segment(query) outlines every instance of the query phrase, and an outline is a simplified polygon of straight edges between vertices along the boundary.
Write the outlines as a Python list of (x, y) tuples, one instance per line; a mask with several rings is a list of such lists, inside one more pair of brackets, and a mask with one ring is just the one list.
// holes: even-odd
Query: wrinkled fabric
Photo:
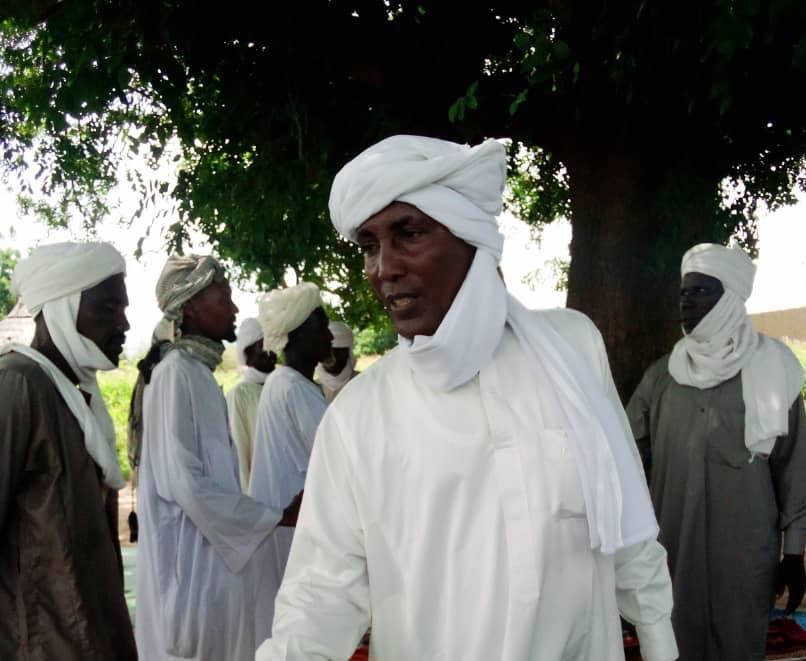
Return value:
[(254, 374), (254, 378), (246, 378), (247, 374), (227, 392), (226, 397), (230, 433), (237, 452), (241, 488), (244, 493), (248, 493), (249, 483), (254, 452), (254, 440), (257, 421), (257, 410), (263, 383), (268, 375), (253, 368), (249, 368)]
[(181, 335), (182, 307), (192, 298), (211, 284), (226, 281), (226, 272), (222, 265), (211, 256), (188, 255), (190, 256), (170, 256), (166, 262), (156, 284), (156, 294), (158, 305), (164, 316), (158, 323), (153, 334), (155, 342), (163, 340), (173, 342)]
[(125, 597), (118, 536), (118, 491), (103, 487), (99, 470), (84, 444), (85, 433), (51, 377), (40, 364), (19, 352), (10, 352), (0, 357), (0, 541), (0, 659), (7, 661), (135, 661), (138, 657)]
[[(317, 428), (326, 408), (326, 403), (319, 387), (293, 368), (281, 364), (270, 374), (261, 392), (255, 436), (255, 447), (249, 489), (250, 496), (281, 512), (304, 487), (311, 452)], [(276, 593), (281, 583), (294, 532), (293, 528), (279, 526), (259, 552), (261, 572), (258, 610), (259, 616), (256, 626), (259, 642), (270, 635)]]
[(618, 421), (617, 412), (604, 397), (590, 370), (561, 337), (543, 324), (525, 324), (526, 310), (507, 293), (496, 269), (503, 242), (494, 216), (500, 212), (506, 175), (506, 153), (503, 145), (491, 139), (475, 147), (415, 136), (394, 136), (374, 145), (345, 165), (334, 180), (329, 204), (335, 228), (352, 241), (361, 223), (396, 200), (412, 204), (478, 250), (463, 284), (433, 337), (400, 338), (400, 346), (414, 371), (434, 389), (447, 392), (468, 382), (490, 361), (508, 322), (525, 348), (532, 370), (550, 383), (569, 430), (569, 443), (582, 475), (591, 543), (607, 553), (656, 535), (657, 528), (643, 477), (634, 462), (624, 459), (631, 441)]
[[(645, 661), (676, 658), (676, 649), (670, 623), (671, 591), (664, 549), (652, 539), (608, 555), (591, 548), (580, 475), (551, 386), (534, 377), (522, 343), (508, 327), (492, 361), (474, 378), (449, 393), (432, 389), (414, 372), (400, 349), (389, 352), (344, 389), (325, 414), (316, 437), (295, 539), (276, 604), (273, 638), (260, 646), (257, 661), (306, 661), (348, 658), (371, 620), (370, 657), (379, 661), (451, 660), (474, 661), (622, 661), (623, 655), (619, 613), (637, 625)], [(587, 318), (572, 311), (529, 312), (564, 337), (587, 363), (614, 406), (618, 402), (601, 337)], [(638, 463), (637, 453), (631, 444), (631, 461)]]
[(237, 458), (228, 433), (226, 404), (220, 388), (208, 367), (184, 351), (170, 351), (154, 369), (144, 393), (144, 431), (138, 494), (140, 529), (137, 581), (136, 637), (141, 656), (149, 661), (166, 661), (178, 658), (200, 661), (253, 661), (256, 644), (254, 629), (257, 578), (254, 560), (259, 548), (278, 523), (283, 514), (242, 494), (238, 475)]
[(651, 494), (660, 525), (659, 542), (667, 549), (674, 593), (673, 619), (682, 661), (761, 661), (765, 655), (766, 634), (780, 552), (802, 555), (806, 540), (806, 418), (800, 393), (790, 402), (788, 432), (778, 438), (769, 457), (758, 457), (750, 463), (750, 452), (744, 441), (743, 381), (738, 375), (710, 388), (702, 389), (679, 385), (668, 372), (668, 354), (648, 368), (626, 408), (635, 438), (647, 460)]
[(110, 244), (101, 242), (64, 242), (39, 246), (32, 252), (30, 256), (19, 261), (15, 268), (12, 278), (12, 290), (19, 295), (32, 317), (36, 317), (45, 303), (64, 298), (91, 288), (115, 274), (125, 273), (125, 261), (121, 254)]
[(259, 313), (258, 317), (264, 336), (264, 348), (278, 355), (282, 352), (288, 341), (288, 333), (299, 327), (310, 315), (317, 308), (323, 305), (318, 287), (312, 283), (303, 282), (296, 286), (273, 290), (262, 296), (258, 302)]
[(801, 391), (804, 376), (802, 366), (794, 355), (783, 343), (758, 333), (746, 311), (744, 301), (751, 293), (755, 267), (743, 250), (712, 244), (698, 244), (684, 255), (681, 268), (682, 276), (695, 271), (721, 280), (724, 292), (716, 304), (690, 333), (677, 342), (668, 360), (668, 370), (677, 383), (701, 389), (713, 388), (741, 373), (745, 413), (745, 443), (752, 457), (770, 454), (778, 436), (787, 434), (789, 405)]
[(263, 331), (257, 318), (246, 318), (240, 325), (237, 332), (236, 351), (239, 366), (240, 365), (246, 366), (246, 359), (245, 350), (263, 337)]

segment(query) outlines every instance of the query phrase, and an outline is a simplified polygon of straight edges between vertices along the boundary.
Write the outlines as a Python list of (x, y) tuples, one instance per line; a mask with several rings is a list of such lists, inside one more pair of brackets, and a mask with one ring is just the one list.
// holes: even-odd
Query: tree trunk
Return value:
[(679, 264), (683, 253), (692, 244), (701, 220), (697, 215), (705, 205), (685, 203), (688, 211), (666, 221), (659, 199), (660, 181), (665, 179), (664, 164), (603, 149), (599, 154), (588, 153), (565, 158), (570, 180), (572, 219), (571, 261), (568, 277), (568, 306), (586, 313), (601, 331), (606, 345), (615, 382), (622, 400), (626, 403), (649, 365), (670, 350), (681, 334), (678, 314)]

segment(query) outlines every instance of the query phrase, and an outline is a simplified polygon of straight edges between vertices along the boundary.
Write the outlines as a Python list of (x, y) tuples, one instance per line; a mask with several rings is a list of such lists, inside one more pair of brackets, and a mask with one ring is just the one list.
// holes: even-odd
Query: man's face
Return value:
[(323, 368), (329, 373), (335, 375), (340, 374), (345, 367), (350, 356), (350, 347), (339, 347), (332, 349), (332, 358), (323, 362)]
[(247, 366), (252, 367), (263, 373), (271, 373), (276, 366), (277, 357), (274, 352), (267, 352), (263, 346), (263, 337), (251, 345), (246, 348), (244, 352)]
[(231, 342), (236, 340), (235, 320), (238, 309), (232, 300), (229, 282), (225, 281), (213, 283), (197, 294), (184, 305), (183, 312), (183, 328), (194, 334), (198, 334), (213, 340), (220, 341), (226, 340)]
[(289, 345), (293, 345), (295, 351), (309, 357), (315, 362), (323, 362), (331, 358), (333, 336), (329, 329), (327, 315), (322, 307), (317, 307), (302, 324), (289, 333)]
[(400, 335), (410, 339), (417, 335), (429, 336), (434, 334), (448, 311), (471, 265), (476, 249), (453, 234), (445, 227), (413, 206), (402, 202), (394, 202), (362, 224), (357, 233), (358, 244), (364, 255), (366, 274), (375, 292), (387, 310)]
[(686, 333), (691, 333), (698, 324), (716, 304), (724, 292), (721, 281), (711, 276), (697, 272), (690, 272), (682, 277), (679, 304), (681, 324)]
[(105, 356), (114, 364), (118, 365), (124, 342), (126, 332), (130, 327), (126, 317), (125, 310), (129, 303), (123, 274), (117, 274), (82, 292), (77, 317), (76, 328), (81, 335), (94, 342)]

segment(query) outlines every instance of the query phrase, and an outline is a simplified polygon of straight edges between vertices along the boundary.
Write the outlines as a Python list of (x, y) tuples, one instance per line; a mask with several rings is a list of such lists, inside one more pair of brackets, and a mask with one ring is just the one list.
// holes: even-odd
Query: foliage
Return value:
[[(117, 454), (125, 479), (129, 479), (131, 472), (128, 460), (127, 447), (127, 428), (129, 409), (132, 391), (138, 375), (136, 365), (139, 359), (133, 360), (121, 360), (119, 368), (108, 372), (98, 372), (98, 380), (102, 395), (110, 413), (115, 427)], [(225, 360), (214, 374), (223, 391), (227, 391), (237, 382), (240, 377), (235, 364), (234, 351), (230, 349), (225, 352)]]
[(398, 339), (397, 333), (393, 326), (387, 321), (385, 324), (374, 325), (363, 328), (355, 334), (355, 340), (354, 351), (357, 356), (368, 356), (382, 354), (397, 345)]
[[(792, 341), (787, 341), (788, 346), (793, 351), (800, 361), (805, 371), (806, 371), (806, 342)], [(806, 380), (804, 383), (803, 390), (804, 398), (806, 398)]]
[(0, 318), (4, 317), (11, 309), (15, 305), (16, 299), (11, 290), (11, 278), (13, 271), (20, 256), (16, 250), (10, 249), (0, 249)]

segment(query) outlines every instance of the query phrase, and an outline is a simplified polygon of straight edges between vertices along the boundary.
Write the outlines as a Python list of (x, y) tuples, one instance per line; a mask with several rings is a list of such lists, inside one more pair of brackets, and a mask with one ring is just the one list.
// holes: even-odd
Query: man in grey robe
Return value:
[(803, 371), (793, 354), (784, 344), (756, 332), (743, 304), (751, 293), (755, 267), (741, 249), (700, 243), (683, 256), (680, 313), (684, 335), (672, 352), (650, 366), (626, 408), (634, 434), (647, 462), (652, 497), (660, 527), (659, 540), (667, 550), (674, 591), (673, 621), (682, 661), (756, 661), (764, 658), (767, 624), (775, 592), (789, 588), (788, 612), (794, 611), (804, 594), (803, 552), (806, 535), (806, 425), (802, 395)]

